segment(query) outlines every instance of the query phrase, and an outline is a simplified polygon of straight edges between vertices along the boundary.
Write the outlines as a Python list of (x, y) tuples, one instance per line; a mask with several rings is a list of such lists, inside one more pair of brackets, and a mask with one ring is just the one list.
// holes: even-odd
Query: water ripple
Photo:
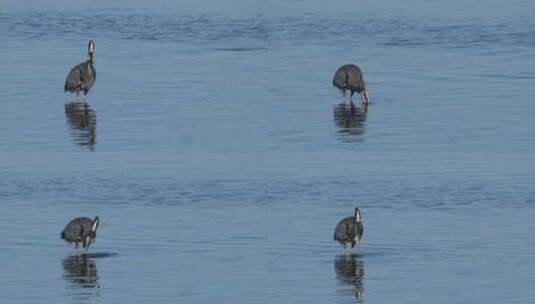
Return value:
[[(305, 43), (329, 42), (342, 44), (351, 43), (361, 43), (388, 46), (445, 46), (457, 48), (473, 47), (500, 44), (511, 46), (535, 46), (535, 30), (532, 22), (489, 23), (474, 21), (453, 23), (445, 23), (441, 20), (423, 19), (358, 19), (315, 17), (271, 17), (260, 15), (244, 18), (224, 18), (215, 16), (197, 15), (112, 14), (46, 13), (8, 14), (0, 16), (0, 28), (6, 29), (4, 34), (12, 38), (25, 39), (69, 37), (92, 35), (96, 38), (108, 38), (128, 40), (176, 42), (195, 44), (210, 43), (211, 47), (219, 49), (241, 50), (264, 48), (273, 43), (299, 45)], [(245, 41), (245, 45), (229, 46), (230, 42)]]
[[(354, 201), (354, 190), (359, 189), (359, 200), (366, 203), (361, 206), (365, 208), (450, 210), (460, 207), (495, 207), (514, 206), (526, 209), (531, 203), (535, 194), (533, 188), (527, 184), (520, 185), (502, 184), (489, 188), (487, 182), (469, 181), (457, 182), (451, 179), (435, 180), (429, 183), (422, 180), (407, 178), (400, 180), (394, 179), (359, 181), (353, 180), (310, 180), (306, 182), (291, 180), (226, 180), (219, 179), (209, 180), (175, 181), (171, 182), (159, 179), (149, 180), (134, 180), (102, 179), (86, 176), (79, 178), (23, 179), (0, 179), (0, 197), (11, 201), (39, 199), (38, 201), (68, 203), (79, 193), (85, 193), (83, 200), (99, 204), (153, 206), (202, 204), (203, 205), (224, 202), (229, 206), (264, 204), (302, 204), (313, 201), (329, 201), (343, 206)], [(379, 189), (389, 189), (388, 193)]]

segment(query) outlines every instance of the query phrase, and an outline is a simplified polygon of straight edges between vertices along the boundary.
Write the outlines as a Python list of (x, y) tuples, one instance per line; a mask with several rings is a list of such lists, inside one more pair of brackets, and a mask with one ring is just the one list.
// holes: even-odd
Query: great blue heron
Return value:
[(83, 91), (85, 96), (86, 95), (95, 82), (96, 76), (96, 72), (94, 68), (94, 55), (95, 47), (92, 39), (88, 44), (88, 57), (87, 61), (79, 64), (71, 69), (66, 79), (64, 90), (73, 93), (74, 91), (78, 97), (80, 91)]
[(61, 238), (69, 243), (75, 243), (75, 248), (78, 249), (79, 243), (82, 243), (82, 247), (88, 249), (91, 243), (95, 241), (97, 229), (99, 224), (99, 218), (97, 215), (93, 220), (89, 218), (85, 217), (76, 218), (70, 221), (66, 226), (61, 233)]
[(364, 229), (363, 227), (362, 216), (360, 212), (359, 208), (355, 208), (355, 212), (354, 216), (347, 217), (341, 220), (337, 225), (334, 232), (334, 240), (339, 242), (341, 244), (346, 248), (347, 244), (351, 244), (351, 249), (356, 245), (360, 245)]
[(361, 69), (357, 66), (352, 64), (347, 64), (339, 68), (335, 73), (333, 80), (333, 85), (342, 91), (343, 96), (344, 98), (347, 90), (351, 91), (350, 101), (353, 106), (353, 102), (352, 98), (355, 92), (361, 95), (361, 102), (367, 104), (369, 101), (367, 88), (365, 83)]

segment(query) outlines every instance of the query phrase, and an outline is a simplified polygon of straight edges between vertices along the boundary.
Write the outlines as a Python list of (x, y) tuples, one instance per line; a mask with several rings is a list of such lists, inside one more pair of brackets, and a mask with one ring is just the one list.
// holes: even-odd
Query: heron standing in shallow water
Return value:
[(89, 218), (85, 217), (76, 218), (70, 221), (66, 226), (61, 233), (61, 238), (69, 243), (74, 243), (77, 250), (80, 242), (83, 248), (88, 249), (90, 244), (94, 242), (96, 237), (96, 233), (99, 223), (99, 218), (97, 215), (93, 220)]
[(79, 64), (70, 70), (65, 83), (64, 90), (73, 93), (75, 92), (78, 97), (80, 91), (83, 91), (86, 96), (93, 85), (96, 79), (96, 72), (94, 68), (94, 55), (95, 47), (93, 41), (91, 40), (88, 45), (88, 57), (87, 61)]
[(347, 64), (339, 68), (335, 73), (333, 80), (333, 86), (334, 86), (341, 90), (344, 98), (346, 94), (346, 90), (349, 90), (351, 93), (350, 98), (350, 102), (353, 106), (353, 102), (352, 98), (355, 92), (361, 95), (361, 102), (365, 104), (369, 103), (368, 93), (361, 69), (357, 66), (352, 64)]
[(355, 208), (355, 212), (354, 216), (347, 217), (341, 220), (337, 225), (334, 232), (334, 240), (338, 242), (343, 245), (344, 249), (346, 248), (347, 244), (351, 244), (351, 249), (356, 245), (360, 245), (363, 233), (364, 228), (363, 227), (362, 216), (360, 212), (359, 208)]

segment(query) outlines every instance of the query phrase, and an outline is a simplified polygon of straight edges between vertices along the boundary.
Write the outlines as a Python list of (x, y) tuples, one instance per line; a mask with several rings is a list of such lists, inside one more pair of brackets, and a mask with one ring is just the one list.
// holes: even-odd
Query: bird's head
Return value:
[(359, 208), (355, 208), (355, 213), (354, 218), (355, 216), (355, 222), (360, 223), (362, 222), (362, 216), (360, 211)]
[(87, 236), (86, 238), (86, 242), (88, 245), (94, 242), (95, 241), (97, 229), (99, 225), (99, 218), (100, 217), (96, 216), (93, 221), (90, 232)]
[(94, 44), (92, 40), (90, 40), (88, 44), (88, 59), (89, 61), (93, 61), (94, 54), (95, 48)]

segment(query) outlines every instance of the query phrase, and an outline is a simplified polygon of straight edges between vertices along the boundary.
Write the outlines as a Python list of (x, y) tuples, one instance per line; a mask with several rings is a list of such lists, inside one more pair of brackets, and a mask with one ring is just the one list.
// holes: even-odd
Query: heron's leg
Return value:
[(360, 94), (361, 99), (361, 103), (364, 104), (366, 103), (365, 96), (364, 98), (364, 93), (362, 94)]
[(345, 105), (346, 99), (345, 101), (346, 94), (346, 90), (344, 89), (340, 89), (340, 90), (342, 94), (342, 100)]
[(75, 242), (75, 249), (78, 250), (78, 242)]
[(351, 98), (350, 103), (350, 108), (352, 112), (356, 109), (356, 105), (355, 107), (353, 100)]

